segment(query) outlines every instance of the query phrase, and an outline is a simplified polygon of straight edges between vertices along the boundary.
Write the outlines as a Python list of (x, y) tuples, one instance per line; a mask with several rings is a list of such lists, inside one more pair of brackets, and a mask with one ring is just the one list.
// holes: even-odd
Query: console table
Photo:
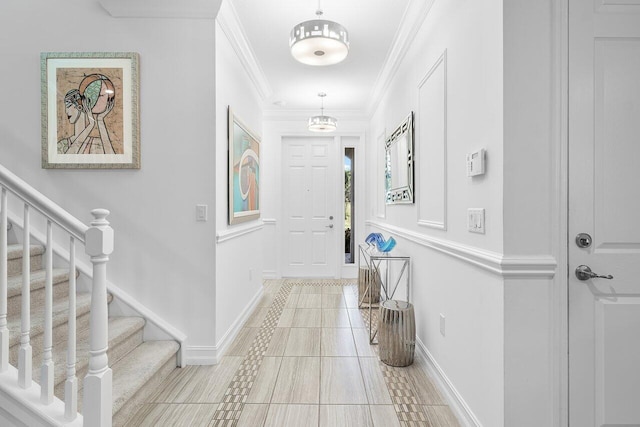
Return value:
[[(371, 310), (374, 304), (374, 298), (378, 292), (380, 301), (392, 300), (401, 282), (404, 281), (406, 286), (406, 294), (407, 302), (410, 302), (410, 257), (406, 256), (397, 256), (377, 251), (374, 246), (366, 244), (359, 244), (358, 266), (359, 276), (359, 288), (363, 278), (365, 288), (362, 295), (359, 294), (359, 302), (358, 307), (362, 308), (365, 303), (365, 298), (369, 313), (369, 332), (370, 344), (376, 344), (375, 339), (378, 331), (372, 329), (372, 321)], [(365, 278), (360, 277), (361, 274), (367, 274)], [(379, 283), (380, 291), (376, 289)]]

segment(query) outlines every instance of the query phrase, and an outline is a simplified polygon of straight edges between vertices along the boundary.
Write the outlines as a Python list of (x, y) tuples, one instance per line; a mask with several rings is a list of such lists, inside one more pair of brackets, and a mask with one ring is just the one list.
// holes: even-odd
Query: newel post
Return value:
[(106, 278), (106, 270), (107, 262), (114, 246), (114, 232), (106, 218), (109, 213), (107, 209), (96, 209), (91, 212), (94, 218), (85, 236), (85, 245), (86, 253), (90, 255), (93, 266), (93, 277), (90, 318), (90, 350), (89, 369), (84, 381), (84, 391), (83, 406), (84, 426), (99, 427), (112, 427), (112, 371), (109, 367), (107, 354), (108, 344), (108, 308)]

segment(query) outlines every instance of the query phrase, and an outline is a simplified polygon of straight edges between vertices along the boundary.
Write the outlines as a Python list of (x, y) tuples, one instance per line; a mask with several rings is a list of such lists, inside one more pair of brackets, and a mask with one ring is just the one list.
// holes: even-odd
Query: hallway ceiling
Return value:
[(326, 92), (325, 109), (328, 114), (338, 111), (364, 114), (371, 100), (375, 85), (400, 26), (409, 0), (322, 0), (321, 5), (325, 15), (321, 18), (338, 22), (347, 28), (350, 38), (350, 53), (343, 62), (331, 66), (315, 67), (298, 63), (290, 54), (288, 40), (291, 29), (300, 22), (316, 18), (315, 13), (319, 3), (314, 0), (281, 0), (275, 1), (253, 0), (231, 0), (247, 40), (271, 89), (271, 93), (264, 101), (264, 108), (268, 112), (303, 110), (320, 111), (318, 92)]

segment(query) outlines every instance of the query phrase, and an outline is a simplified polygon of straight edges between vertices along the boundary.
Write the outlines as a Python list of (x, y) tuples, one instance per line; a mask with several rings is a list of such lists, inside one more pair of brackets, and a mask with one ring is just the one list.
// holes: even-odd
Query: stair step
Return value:
[[(54, 304), (53, 309), (53, 343), (66, 343), (68, 339), (68, 300), (66, 299)], [(32, 347), (32, 351), (34, 356), (41, 354), (43, 350), (44, 309), (37, 312), (31, 313), (31, 327), (30, 342)], [(90, 306), (91, 296), (87, 293), (79, 293), (76, 298), (76, 330), (81, 331), (89, 328), (90, 314)], [(10, 331), (10, 363), (16, 366), (18, 357), (20, 342), (20, 317), (9, 318), (8, 327)], [(108, 293), (108, 302), (112, 301), (112, 295)]]
[[(12, 244), (7, 246), (8, 254), (7, 258), (8, 260), (8, 276), (13, 276), (21, 274), (22, 270), (23, 244)], [(30, 245), (31, 267), (31, 271), (42, 269), (42, 255), (44, 252), (44, 247), (41, 245)]]
[[(138, 317), (113, 317), (109, 318), (108, 331), (109, 337), (108, 345), (109, 347), (108, 352), (109, 364), (112, 366), (123, 357), (142, 343), (142, 336), (145, 319)], [(89, 353), (89, 328), (77, 333), (76, 364), (76, 375), (78, 379), (78, 390), (81, 391), (84, 377), (88, 371)], [(64, 385), (66, 378), (66, 341), (59, 346), (54, 345), (55, 387), (55, 393), (59, 398), (63, 399), (64, 393)], [(42, 359), (40, 356), (37, 363), (41, 363)], [(33, 361), (35, 367), (36, 360)]]
[(143, 343), (113, 366), (113, 404), (114, 426), (123, 425), (135, 412), (148, 395), (157, 391), (156, 387), (177, 367), (177, 353), (180, 345), (174, 341), (148, 341)]
[[(153, 341), (143, 342), (144, 319), (140, 317), (110, 317), (108, 326), (109, 338), (109, 363), (113, 371), (112, 408), (114, 426), (123, 426), (170, 373), (176, 369), (179, 343), (172, 341)], [(52, 269), (53, 295), (53, 350), (55, 395), (64, 400), (64, 388), (66, 377), (66, 352), (68, 336), (68, 291), (69, 269)], [(30, 245), (30, 282), (31, 322), (30, 339), (33, 355), (33, 377), (36, 382), (40, 381), (43, 347), (45, 280), (46, 273), (42, 268), (45, 249), (42, 245)], [(23, 246), (19, 244), (8, 245), (8, 292), (7, 296), (10, 362), (17, 367), (20, 342), (22, 287), (22, 268)], [(76, 296), (76, 375), (78, 379), (78, 405), (81, 413), (83, 381), (88, 370), (89, 354), (89, 325), (91, 294), (79, 292)], [(108, 303), (114, 298), (109, 293)]]
[[(68, 299), (64, 299), (53, 304), (52, 311), (52, 319), (54, 328), (67, 322), (68, 318)], [(43, 333), (44, 325), (44, 308), (31, 312), (31, 338)], [(20, 344), (20, 333), (21, 321), (20, 316), (13, 316), (8, 319), (8, 327), (10, 331), (10, 347)], [(90, 311), (91, 295), (88, 293), (79, 293), (76, 297), (76, 311), (78, 317)]]
[[(31, 291), (30, 295), (31, 303), (31, 310), (33, 311), (38, 307), (44, 307), (45, 289), (45, 282), (46, 274), (45, 270), (38, 270), (31, 273), (30, 281)], [(21, 311), (22, 295), (22, 274), (8, 278), (8, 316), (18, 315)], [(68, 297), (68, 289), (69, 269), (52, 269), (53, 298), (54, 302)]]

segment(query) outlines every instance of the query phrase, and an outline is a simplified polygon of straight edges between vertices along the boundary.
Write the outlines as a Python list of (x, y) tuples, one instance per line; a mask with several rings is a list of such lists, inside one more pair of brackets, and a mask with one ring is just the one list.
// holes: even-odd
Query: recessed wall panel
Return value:
[(418, 210), (418, 223), (424, 226), (446, 230), (447, 201), (447, 94), (446, 51), (432, 67), (418, 86), (418, 98), (419, 103), (416, 124), (416, 187)]

